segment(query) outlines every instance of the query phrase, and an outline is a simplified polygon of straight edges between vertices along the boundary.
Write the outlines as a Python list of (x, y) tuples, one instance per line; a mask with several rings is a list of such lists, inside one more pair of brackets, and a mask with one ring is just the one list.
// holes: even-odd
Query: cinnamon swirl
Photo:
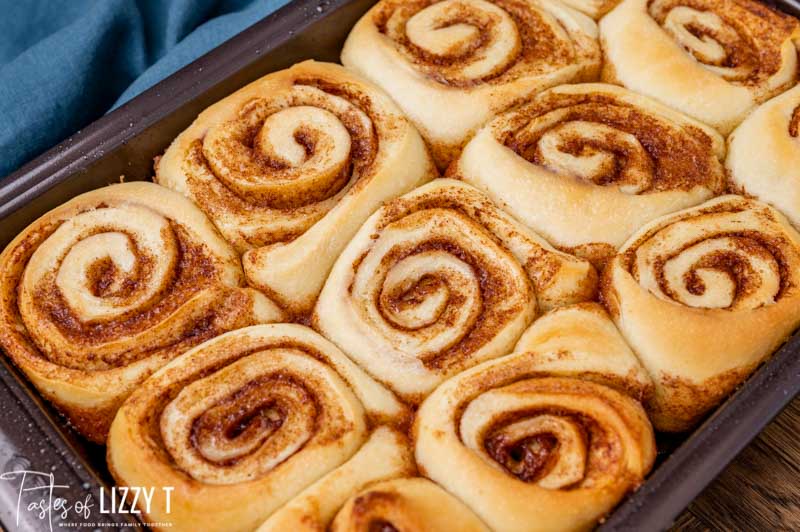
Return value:
[(242, 253), (247, 281), (268, 294), (292, 313), (299, 314), (310, 311), (333, 261), (360, 225), (383, 201), (406, 192), (434, 176), (436, 172), (420, 136), (388, 96), (338, 65), (308, 61), (261, 78), (205, 110), (173, 143), (157, 164), (155, 180), (188, 196), (204, 210), (227, 239)]
[[(397, 436), (376, 433), (370, 441), (370, 428), (385, 424), (404, 424), (410, 413), (393, 395), (370, 378), (332, 344), (306, 327), (290, 324), (247, 327), (210, 340), (178, 358), (145, 382), (122, 406), (111, 427), (108, 445), (108, 466), (119, 485), (174, 486), (169, 503), (162, 491), (157, 489), (145, 519), (148, 523), (170, 523), (169, 530), (252, 530), (299, 493), (348, 460), (375, 465), (375, 453), (398, 444)], [(400, 456), (395, 464), (381, 464), (387, 470), (343, 472), (346, 482), (357, 484), (371, 475), (392, 477), (392, 469), (407, 470), (407, 460)], [(320, 491), (324, 492), (331, 479), (326, 478)], [(367, 442), (361, 457), (356, 453)], [(342, 467), (353, 469), (353, 462)]]
[(620, 87), (603, 84), (580, 84), (556, 87), (533, 97), (521, 107), (496, 118), (479, 132), (448, 171), (448, 175), (466, 181), (484, 191), (499, 205), (541, 234), (556, 246), (599, 263), (612, 256), (631, 234), (651, 219), (700, 203), (724, 191), (725, 177), (722, 161), (725, 151), (724, 139), (712, 129), (656, 102)]
[(441, 178), (385, 205), (368, 219), (338, 259), (322, 291), (313, 316), (313, 324), (373, 376), (410, 402), (418, 402), (445, 378), (489, 358), (507, 353), (536, 314), (537, 300), (543, 309), (593, 298), (597, 275), (589, 263), (553, 249), (541, 238), (503, 212), (475, 188), (456, 181)]
[(655, 381), (655, 395), (647, 406), (653, 423), (661, 431), (679, 431), (689, 429), (741, 382), (790, 335), (800, 322), (800, 236), (779, 212), (763, 203), (738, 196), (729, 195), (714, 199), (699, 206), (657, 219), (632, 236), (605, 270), (601, 296), (622, 333)]
[(773, 99), (756, 109), (728, 138), (729, 147), (726, 165), (733, 188), (747, 195), (753, 196), (778, 208), (795, 227), (800, 227), (800, 137), (800, 85)]
[(331, 532), (389, 532), (396, 531), (423, 532), (446, 532), (456, 530), (460, 532), (488, 532), (488, 528), (464, 504), (429, 480), (421, 478), (406, 478), (383, 482), (375, 485), (351, 498), (338, 514), (331, 528)]
[(555, 0), (382, 0), (359, 21), (350, 33), (342, 52), (342, 63), (376, 83), (387, 91), (416, 125), (429, 144), (439, 167), (445, 168), (472, 134), (491, 117), (544, 88), (563, 83), (594, 79), (598, 75), (601, 55), (597, 41), (597, 27), (590, 18)]
[(758, 104), (786, 90), (796, 82), (798, 71), (796, 45), (800, 39), (800, 21), (790, 16), (776, 11), (755, 0), (624, 0), (600, 21), (600, 35), (604, 56), (602, 80), (623, 85), (633, 90), (652, 97), (727, 134)]
[(414, 426), (416, 460), (422, 472), (460, 499), (492, 529), (507, 531), (564, 531), (590, 529), (626, 495), (643, 481), (655, 458), (654, 432), (641, 405), (627, 393), (646, 395), (650, 381), (602, 309), (594, 304), (556, 310), (535, 323), (512, 354), (478, 365), (444, 382), (421, 404)]
[(0, 347), (47, 399), (53, 402), (82, 434), (94, 442), (102, 442), (120, 403), (154, 371), (184, 351), (219, 333), (254, 324), (280, 320), (283, 314), (266, 296), (246, 287), (238, 256), (199, 209), (181, 195), (151, 183), (137, 182), (109, 186), (79, 196), (38, 219), (9, 244), (0, 257)]

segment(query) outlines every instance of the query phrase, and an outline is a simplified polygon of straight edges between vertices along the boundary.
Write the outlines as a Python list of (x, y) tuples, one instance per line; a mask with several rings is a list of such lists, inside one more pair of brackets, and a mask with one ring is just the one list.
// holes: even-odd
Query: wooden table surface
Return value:
[(800, 396), (785, 409), (689, 507), (676, 522), (673, 529), (682, 531), (733, 530), (739, 531), (752, 530), (800, 530)]

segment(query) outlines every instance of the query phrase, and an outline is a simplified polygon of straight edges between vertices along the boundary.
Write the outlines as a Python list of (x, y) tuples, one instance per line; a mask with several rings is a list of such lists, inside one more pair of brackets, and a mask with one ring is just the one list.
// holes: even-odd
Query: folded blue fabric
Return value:
[(91, 122), (112, 108), (126, 101), (283, 5), (289, 0), (135, 0), (0, 0), (0, 176), (5, 176), (27, 161)]

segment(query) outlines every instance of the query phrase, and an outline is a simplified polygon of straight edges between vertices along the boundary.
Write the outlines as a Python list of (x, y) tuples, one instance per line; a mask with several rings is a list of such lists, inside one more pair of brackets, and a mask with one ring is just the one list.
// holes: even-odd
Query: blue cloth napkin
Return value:
[(283, 0), (0, 0), (0, 179), (26, 162), (118, 105), (126, 101), (288, 2)]

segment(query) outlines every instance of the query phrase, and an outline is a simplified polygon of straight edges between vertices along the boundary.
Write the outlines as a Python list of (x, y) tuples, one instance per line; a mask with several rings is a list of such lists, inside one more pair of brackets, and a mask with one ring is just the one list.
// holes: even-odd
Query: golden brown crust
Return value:
[(0, 256), (0, 344), (7, 355), (89, 440), (102, 443), (117, 408), (129, 393), (154, 371), (189, 348), (230, 329), (281, 319), (282, 312), (262, 294), (243, 287), (243, 276), (236, 253), (221, 239), (205, 216), (185, 198), (151, 183), (129, 183), (106, 187), (80, 196), (40, 218), (15, 239)]
[(800, 24), (795, 18), (772, 9), (754, 0), (624, 0), (599, 23), (604, 55), (603, 80), (620, 84), (654, 98), (710, 125), (727, 134), (741, 121), (754, 106), (787, 89), (795, 83), (797, 75), (796, 43), (800, 37)]
[(800, 323), (800, 236), (780, 213), (760, 202), (738, 196), (723, 196), (693, 208), (657, 219), (632, 236), (605, 270), (601, 284), (602, 299), (625, 337), (655, 381), (655, 394), (647, 406), (655, 425), (659, 430), (678, 431), (689, 429), (751, 373), (756, 366), (773, 352)]
[(794, 227), (800, 227), (800, 180), (797, 169), (800, 164), (800, 145), (797, 140), (800, 129), (800, 87), (795, 87), (765, 103), (754, 111), (728, 138), (729, 147), (726, 165), (730, 178), (732, 191), (757, 198), (774, 206), (787, 216)]

